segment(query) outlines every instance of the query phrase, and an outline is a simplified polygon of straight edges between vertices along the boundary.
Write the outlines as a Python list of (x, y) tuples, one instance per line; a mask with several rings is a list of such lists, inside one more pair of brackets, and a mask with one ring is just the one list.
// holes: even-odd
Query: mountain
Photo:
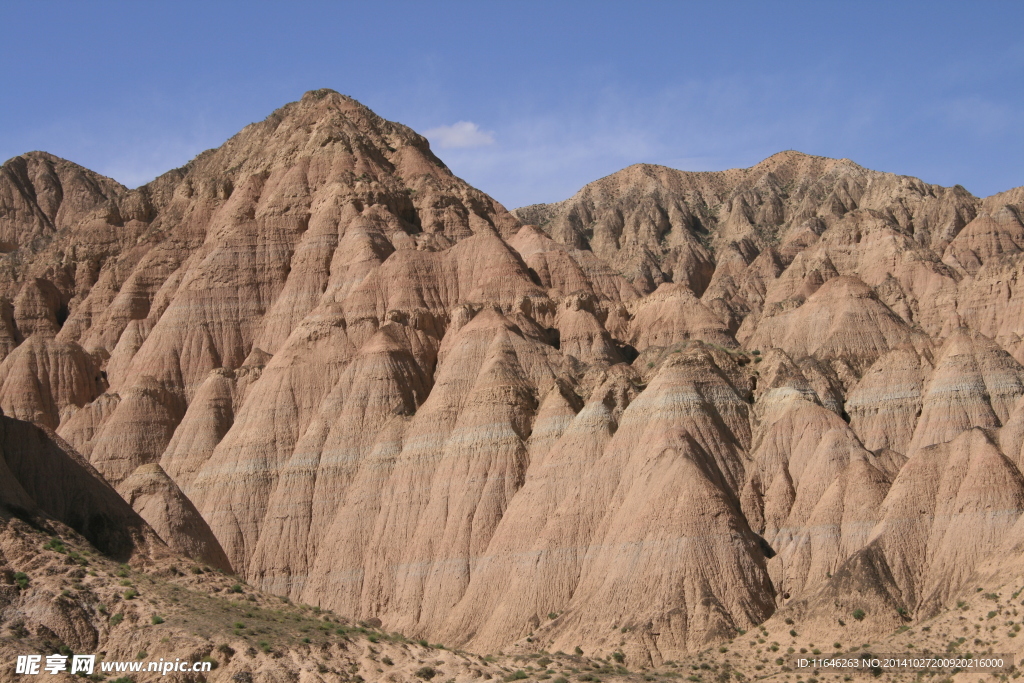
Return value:
[[(247, 127), (220, 147), (134, 191), (44, 152), (18, 156), (0, 167), (0, 408), (11, 421), (41, 430), (110, 494), (114, 489), (162, 550), (237, 574), (256, 589), (410, 635), (479, 652), (575, 650), (647, 667), (682, 658), (762, 624), (797, 619), (822, 641), (880, 638), (905, 622), (946, 614), (969, 591), (1014, 568), (1024, 503), (1024, 350), (1017, 278), (1024, 265), (1024, 191), (984, 198), (835, 160), (784, 151), (749, 169), (696, 173), (640, 164), (593, 182), (562, 203), (509, 210), (453, 175), (421, 136), (332, 91), (319, 90)], [(32, 496), (64, 501), (73, 494), (37, 480)], [(22, 494), (0, 488), (8, 507)]]

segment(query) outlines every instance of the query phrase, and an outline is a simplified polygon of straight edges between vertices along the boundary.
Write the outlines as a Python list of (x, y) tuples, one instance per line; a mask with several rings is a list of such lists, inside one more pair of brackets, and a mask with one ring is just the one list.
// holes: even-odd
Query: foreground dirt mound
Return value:
[[(952, 610), (974, 584), (1018, 570), (1024, 500), (1024, 328), (1017, 286), (1024, 263), (1021, 191), (984, 198), (835, 160), (784, 151), (748, 169), (698, 174), (639, 164), (592, 183), (564, 202), (512, 211), (452, 175), (421, 136), (330, 90), (312, 91), (189, 163), (134, 191), (45, 153), (32, 152), (4, 163), (0, 177), (0, 395), (6, 466), (0, 485), (14, 525), (62, 523), (117, 560), (166, 553), (237, 575), (256, 589), (419, 638), (483, 652), (585, 652), (617, 665), (663, 667), (782, 615), (832, 639), (846, 631), (863, 640)], [(870, 615), (853, 623), (844, 615), (853, 608)]]

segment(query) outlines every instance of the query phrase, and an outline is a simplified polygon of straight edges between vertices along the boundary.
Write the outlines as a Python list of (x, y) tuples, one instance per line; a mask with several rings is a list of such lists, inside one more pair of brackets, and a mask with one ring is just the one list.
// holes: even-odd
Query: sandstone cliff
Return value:
[[(519, 646), (623, 656), (633, 663), (661, 664), (749, 629), (780, 612), (838, 631), (853, 586), (868, 586), (872, 629), (930, 617), (953, 604), (977, 574), (991, 576), (998, 548), (1018, 548), (1024, 500), (1024, 330), (1017, 284), (1024, 260), (1020, 191), (978, 200), (964, 190), (868, 170), (849, 162), (784, 151), (749, 169), (697, 174), (641, 164), (596, 181), (563, 203), (508, 210), (451, 174), (421, 136), (332, 91), (316, 91), (135, 191), (38, 151), (7, 161), (0, 177), (0, 406), (9, 417), (32, 422), (112, 493), (112, 485), (171, 549), (235, 573), (265, 591), (410, 634), (486, 652)], [(0, 489), (9, 504), (72, 494), (40, 485), (35, 493)]]

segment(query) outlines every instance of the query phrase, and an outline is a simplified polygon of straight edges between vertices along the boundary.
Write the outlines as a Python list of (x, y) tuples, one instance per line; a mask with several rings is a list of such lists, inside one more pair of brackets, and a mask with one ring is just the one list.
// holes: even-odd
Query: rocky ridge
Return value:
[(788, 613), (826, 634), (843, 631), (853, 596), (877, 634), (945, 612), (1018, 542), (1024, 504), (1022, 324), (1016, 284), (1024, 261), (1023, 195), (1016, 190), (984, 198), (835, 160), (784, 151), (749, 169), (699, 174), (640, 164), (595, 182), (560, 204), (525, 207), (512, 212), (452, 175), (419, 135), (332, 91), (313, 91), (193, 161), (134, 191), (43, 152), (18, 156), (0, 168), (0, 406), (15, 424), (35, 423), (131, 503), (143, 526), (177, 552), (243, 576), (252, 586), (358, 620), (378, 619), (387, 629), (484, 652), (515, 647), (621, 655), (628, 664), (661, 665)]

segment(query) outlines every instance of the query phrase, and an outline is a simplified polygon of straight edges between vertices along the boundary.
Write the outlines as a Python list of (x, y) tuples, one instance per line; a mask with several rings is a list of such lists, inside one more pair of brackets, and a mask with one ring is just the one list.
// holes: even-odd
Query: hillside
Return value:
[[(583, 651), (636, 670), (684, 660), (771, 620), (789, 619), (817, 642), (869, 642), (949, 613), (979, 586), (1009, 585), (1020, 576), (1024, 493), (1024, 321), (1017, 283), (1024, 264), (1024, 194), (1019, 189), (985, 198), (840, 161), (784, 151), (750, 168), (697, 174), (638, 164), (590, 184), (562, 203), (509, 210), (453, 175), (418, 134), (333, 91), (313, 91), (190, 162), (135, 190), (43, 152), (27, 153), (0, 166), (0, 404), (10, 429), (38, 429), (37, 446), (9, 443), (28, 462), (60, 450), (89, 476), (58, 488), (41, 475), (18, 475), (22, 488), (0, 485), (0, 504), (42, 510), (118, 562), (158, 554), (160, 567), (190, 562), (238, 577), (263, 601), (286, 599), (395, 633), (476, 653)], [(117, 510), (127, 536), (107, 544), (67, 514), (85, 483)], [(2, 612), (6, 628), (26, 610)]]

